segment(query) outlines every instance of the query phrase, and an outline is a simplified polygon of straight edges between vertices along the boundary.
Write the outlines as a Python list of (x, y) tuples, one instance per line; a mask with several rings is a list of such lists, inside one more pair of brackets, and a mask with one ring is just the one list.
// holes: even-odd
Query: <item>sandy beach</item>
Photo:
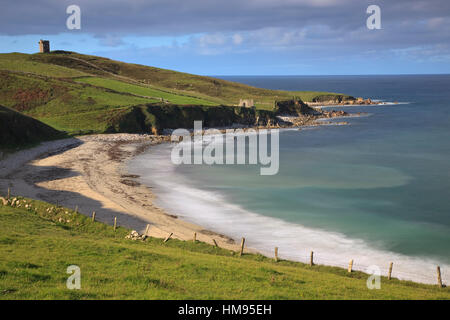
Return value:
[[(195, 232), (198, 241), (214, 244), (214, 239), (220, 247), (236, 251), (240, 249), (240, 239), (233, 239), (225, 235), (214, 232), (192, 223), (184, 221), (166, 210), (155, 205), (155, 196), (150, 187), (138, 183), (138, 176), (127, 173), (127, 162), (154, 145), (169, 141), (170, 136), (164, 136), (120, 133), (122, 134), (98, 134), (41, 143), (39, 146), (21, 151), (5, 156), (0, 155), (0, 194), (5, 195), (9, 187), (12, 194), (39, 200), (73, 209), (78, 208), (78, 212), (90, 217), (95, 210), (97, 220), (112, 225), (115, 217), (117, 217), (118, 225), (135, 230), (141, 234), (145, 233), (146, 227), (150, 225), (148, 236), (164, 238), (173, 233), (172, 238), (183, 240), (192, 240)], [(318, 122), (318, 117), (290, 117), (287, 127), (297, 127), (327, 125), (324, 121)], [(257, 252), (252, 248), (244, 248), (248, 252)], [(338, 117), (331, 112), (330, 116), (324, 119)]]
[(37, 147), (12, 154), (0, 161), (0, 190), (4, 195), (10, 187), (12, 194), (45, 201), (74, 209), (77, 206), (79, 212), (89, 216), (95, 211), (97, 220), (111, 225), (115, 216), (119, 225), (144, 233), (147, 225), (150, 225), (148, 236), (164, 238), (173, 233), (173, 238), (184, 240), (192, 240), (195, 231), (197, 235), (197, 240), (212, 244), (214, 239), (220, 247), (235, 250), (239, 249), (237, 243), (232, 239), (179, 219), (154, 204), (155, 195), (151, 192), (151, 188), (140, 184), (136, 180), (137, 176), (129, 175), (126, 171), (126, 162), (153, 145), (161, 143), (164, 138), (148, 135), (124, 134), (115, 134), (111, 135), (94, 135), (43, 143)]
[[(119, 225), (137, 231), (141, 234), (145, 233), (146, 225), (150, 226), (148, 236), (165, 239), (171, 233), (173, 238), (184, 240), (192, 240), (195, 232), (197, 240), (214, 245), (215, 240), (220, 247), (238, 252), (240, 245), (240, 238), (232, 239), (224, 233), (235, 237), (246, 232), (235, 233), (226, 231), (221, 234), (206, 229), (199, 225), (185, 221), (156, 205), (157, 196), (152, 192), (152, 187), (140, 184), (138, 177), (127, 172), (129, 161), (149, 148), (168, 140), (167, 136), (128, 134), (107, 134), (85, 136), (43, 143), (36, 147), (20, 151), (0, 160), (0, 195), (5, 195), (10, 187), (11, 194), (40, 200), (77, 210), (82, 214), (90, 217), (95, 210), (97, 220), (112, 226), (115, 216)], [(353, 269), (365, 272), (367, 265), (373, 264), (385, 266), (388, 260), (396, 262), (396, 277), (403, 279), (426, 283), (433, 283), (435, 277), (424, 277), (433, 273), (438, 262), (419, 259), (367, 247), (363, 242), (338, 235), (284, 223), (280, 220), (271, 220), (267, 217), (252, 216), (251, 224), (252, 228), (261, 222), (259, 230), (262, 234), (249, 236), (246, 242), (255, 244), (245, 248), (246, 252), (269, 254), (266, 248), (283, 247), (282, 259), (305, 261), (305, 248), (316, 248), (322, 254), (314, 258), (318, 264), (332, 265), (344, 267), (346, 263), (333, 256), (337, 246), (350, 256), (359, 258)], [(284, 230), (293, 237), (271, 235), (270, 240), (263, 226), (268, 224), (276, 225), (279, 230)], [(299, 235), (303, 235), (302, 241), (295, 248)], [(258, 239), (269, 239), (269, 241), (258, 243)]]

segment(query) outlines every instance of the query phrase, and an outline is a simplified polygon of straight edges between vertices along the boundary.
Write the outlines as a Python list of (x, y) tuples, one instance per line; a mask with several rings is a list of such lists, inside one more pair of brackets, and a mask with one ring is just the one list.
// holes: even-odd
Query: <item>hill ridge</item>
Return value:
[[(232, 123), (235, 119), (235, 114), (254, 114), (254, 119), (260, 114), (266, 114), (261, 118), (274, 117), (278, 101), (297, 100), (313, 100), (319, 96), (338, 97), (343, 95), (323, 92), (312, 92), (273, 90), (258, 88), (235, 82), (153, 67), (117, 61), (106, 58), (72, 52), (55, 51), (50, 53), (28, 54), (13, 53), (0, 55), (0, 104), (32, 117), (60, 131), (64, 131), (71, 135), (116, 132), (154, 132), (154, 127), (145, 127), (137, 124), (160, 123), (167, 123), (167, 118), (163, 121), (153, 120), (154, 114), (148, 119), (138, 112), (144, 106), (152, 114), (151, 107), (179, 108), (179, 116), (186, 112), (193, 106), (205, 113), (207, 108), (228, 106), (234, 108), (225, 114), (219, 112), (215, 117), (223, 116), (228, 118), (214, 123)], [(254, 99), (256, 110), (251, 111), (238, 111), (237, 106), (241, 98)], [(176, 120), (168, 126), (172, 128), (175, 123), (186, 123)], [(209, 115), (214, 115), (214, 111), (208, 111)]]

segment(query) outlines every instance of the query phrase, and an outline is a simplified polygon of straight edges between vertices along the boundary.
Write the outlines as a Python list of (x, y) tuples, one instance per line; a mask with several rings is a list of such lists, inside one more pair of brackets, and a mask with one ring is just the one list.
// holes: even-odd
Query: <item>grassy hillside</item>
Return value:
[(4, 70), (22, 72), (54, 77), (68, 78), (85, 76), (86, 74), (83, 72), (67, 67), (44, 63), (31, 59), (32, 56), (27, 54), (17, 53), (11, 53), (7, 54), (0, 54), (0, 70)]
[[(89, 218), (67, 209), (36, 201), (21, 199), (13, 207), (0, 205), (0, 292), (0, 299), (450, 299), (449, 288), (440, 289), (435, 286), (424, 285), (383, 278), (381, 290), (368, 290), (366, 286), (367, 275), (359, 272), (348, 274), (345, 270), (331, 267), (306, 265), (287, 261), (277, 262), (259, 255), (246, 254), (241, 258), (235, 253), (206, 244), (171, 240), (164, 244), (161, 239), (149, 238), (145, 241), (133, 241), (124, 238), (130, 231), (119, 227), (115, 233), (113, 228), (98, 222), (93, 223)], [(66, 285), (68, 265), (78, 265), (81, 269), (81, 290), (67, 290)]]
[(6, 107), (0, 106), (0, 150), (7, 151), (11, 151), (18, 147), (23, 147), (30, 146), (39, 142), (63, 137), (64, 135), (60, 132), (32, 118), (19, 113)]
[(217, 105), (217, 103), (210, 100), (203, 99), (198, 97), (193, 97), (186, 95), (175, 94), (170, 92), (155, 88), (116, 80), (97, 77), (86, 77), (82, 78), (77, 78), (75, 82), (85, 83), (100, 87), (106, 88), (123, 93), (130, 93), (139, 96), (158, 100), (161, 99), (176, 104), (185, 104), (208, 105)]
[(200, 76), (147, 66), (120, 62), (101, 57), (85, 55), (69, 52), (58, 52), (60, 53), (40, 54), (31, 56), (30, 59), (37, 62), (42, 62), (70, 68), (84, 72), (104, 76), (102, 77), (113, 78), (123, 81), (130, 81), (157, 88), (164, 88), (175, 93), (192, 95), (197, 96), (209, 97), (214, 101), (223, 104), (234, 105), (238, 104), (240, 98), (254, 99), (257, 106), (265, 108), (271, 108), (275, 100), (291, 99), (294, 95), (305, 101), (312, 101), (313, 98), (330, 93), (318, 92), (306, 92), (298, 91), (292, 92), (277, 90), (270, 90), (257, 88), (242, 84), (204, 76)]
[[(201, 106), (236, 106), (241, 98), (254, 99), (257, 109), (273, 111), (276, 101), (290, 100), (294, 97), (307, 101), (338, 95), (322, 92), (293, 92), (262, 89), (222, 80), (139, 65), (120, 62), (104, 58), (68, 52), (57, 51), (47, 54), (35, 54), (31, 55), (18, 53), (0, 54), (0, 104), (35, 118), (59, 130), (72, 134), (79, 134), (111, 132), (111, 128), (130, 127), (118, 121), (135, 117), (137, 105), (156, 105), (163, 107), (169, 104), (181, 107), (194, 105)], [(147, 119), (140, 119), (140, 123), (145, 123)], [(145, 132), (150, 132), (151, 128), (146, 128)]]
[(128, 94), (117, 93), (112, 90), (85, 85), (68, 80), (62, 80), (56, 78), (9, 72), (0, 70), (0, 102), (6, 106), (33, 117), (57, 129), (72, 133), (104, 132), (107, 128), (109, 119), (117, 113), (122, 112), (132, 105), (158, 101), (158, 100), (139, 97)]

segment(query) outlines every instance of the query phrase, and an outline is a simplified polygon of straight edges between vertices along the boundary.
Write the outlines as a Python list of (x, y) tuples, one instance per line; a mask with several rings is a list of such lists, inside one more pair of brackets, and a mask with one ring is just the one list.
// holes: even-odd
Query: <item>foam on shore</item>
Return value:
[(272, 256), (274, 247), (279, 247), (279, 256), (284, 259), (308, 262), (310, 251), (314, 251), (314, 263), (347, 268), (350, 259), (354, 259), (353, 269), (366, 272), (368, 267), (374, 265), (379, 267), (382, 275), (386, 275), (390, 261), (394, 262), (393, 277), (418, 282), (436, 284), (436, 266), (440, 265), (443, 272), (443, 281), (450, 281), (449, 275), (445, 274), (445, 270), (450, 270), (450, 266), (428, 258), (414, 257), (387, 251), (368, 244), (361, 240), (349, 238), (343, 234), (305, 227), (301, 225), (287, 222), (277, 218), (269, 217), (249, 211), (237, 205), (230, 203), (229, 199), (216, 192), (201, 190), (190, 186), (185, 177), (177, 173), (174, 166), (170, 161), (170, 145), (161, 145), (138, 157), (129, 164), (130, 172), (140, 175), (143, 183), (152, 186), (158, 198), (157, 203), (182, 219), (202, 226), (209, 230), (224, 234), (238, 241), (242, 237), (246, 237), (246, 245), (268, 256)]

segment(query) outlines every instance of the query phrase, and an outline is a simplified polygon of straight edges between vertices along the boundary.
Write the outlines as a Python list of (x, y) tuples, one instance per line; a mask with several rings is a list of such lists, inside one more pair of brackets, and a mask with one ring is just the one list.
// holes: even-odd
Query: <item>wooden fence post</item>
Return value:
[(310, 257), (310, 266), (313, 266), (314, 264), (313, 258), (314, 254), (313, 250), (312, 252), (311, 250)]
[(215, 246), (216, 247), (218, 247), (218, 245), (215, 239), (212, 239)]
[(350, 260), (348, 268), (348, 272), (351, 273), (352, 271), (353, 264), (353, 260), (354, 259)]
[(75, 213), (78, 213), (78, 204), (75, 208)]
[(278, 262), (278, 247), (275, 247), (275, 262)]
[(168, 235), (164, 241), (164, 243), (165, 243), (172, 237), (173, 233), (170, 233), (169, 236)]
[(116, 231), (117, 225), (117, 217), (114, 217), (114, 231)]
[(244, 236), (241, 241), (241, 245), (240, 252), (239, 256), (242, 256), (243, 255), (245, 240)]
[(197, 234), (198, 233), (194, 232), (193, 240), (194, 244), (197, 240)]
[(147, 237), (148, 235), (150, 224), (147, 224), (146, 229), (144, 236)]
[(10, 199), (11, 195), (11, 190), (12, 189), (8, 188), (7, 199), (8, 201)]
[(96, 213), (97, 212), (93, 211), (92, 216), (92, 222), (95, 222)]
[(439, 288), (443, 288), (442, 280), (441, 275), (440, 266), (437, 266), (437, 272), (438, 284)]
[(388, 280), (391, 280), (393, 266), (393, 262), (390, 262), (388, 276)]

